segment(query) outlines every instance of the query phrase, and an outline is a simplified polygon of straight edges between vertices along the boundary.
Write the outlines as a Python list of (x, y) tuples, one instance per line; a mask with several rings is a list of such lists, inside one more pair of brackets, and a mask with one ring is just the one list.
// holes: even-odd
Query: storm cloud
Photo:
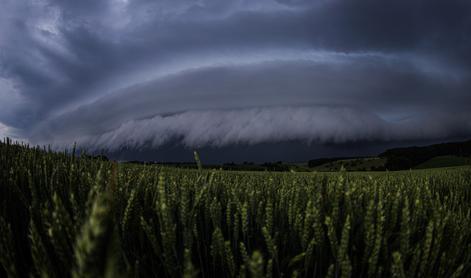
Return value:
[(268, 0), (254, 1), (180, 0), (34, 1), (3, 0), (0, 15), (0, 136), (6, 135), (40, 144), (69, 145), (75, 142), (90, 148), (139, 148), (149, 143), (154, 149), (175, 140), (189, 147), (218, 146), (299, 140), (307, 143), (343, 143), (365, 141), (445, 140), (450, 138), (471, 136), (471, 3), (467, 1), (392, 1), (354, 0), (310, 1)]

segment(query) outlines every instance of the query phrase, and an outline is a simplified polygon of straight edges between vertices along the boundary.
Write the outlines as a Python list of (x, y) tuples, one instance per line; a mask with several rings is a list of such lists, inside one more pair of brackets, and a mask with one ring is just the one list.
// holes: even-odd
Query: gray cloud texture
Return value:
[(185, 112), (166, 116), (157, 116), (147, 119), (129, 121), (110, 131), (90, 136), (67, 137), (60, 139), (51, 138), (53, 146), (67, 147), (73, 139), (80, 145), (90, 150), (108, 149), (114, 151), (124, 148), (140, 149), (145, 148), (158, 148), (163, 145), (176, 141), (180, 141), (187, 147), (201, 147), (208, 146), (219, 147), (238, 144), (259, 144), (268, 142), (303, 141), (307, 144), (316, 143), (342, 143), (397, 140), (427, 140), (431, 138), (439, 138), (452, 133), (460, 132), (461, 128), (470, 129), (471, 125), (462, 117), (457, 126), (456, 117), (449, 119), (446, 128), (440, 124), (436, 125), (424, 119), (405, 120), (399, 124), (386, 122), (373, 114), (349, 108), (315, 107), (278, 107), (274, 108), (258, 108), (231, 110), (210, 110)]
[(471, 136), (471, 35), (471, 3), (467, 1), (404, 1), (345, 0), (319, 1), (286, 0), (234, 1), (202, 0), (198, 1), (176, 0), (36, 1), (1, 0), (3, 5), (0, 11), (0, 134), (23, 138), (33, 143), (67, 145), (75, 141), (92, 148), (140, 147), (149, 143), (156, 148), (172, 140), (179, 140), (187, 146), (221, 146), (238, 143), (256, 143), (301, 140), (307, 142), (339, 143), (376, 140), (385, 141), (444, 139), (460, 136)]

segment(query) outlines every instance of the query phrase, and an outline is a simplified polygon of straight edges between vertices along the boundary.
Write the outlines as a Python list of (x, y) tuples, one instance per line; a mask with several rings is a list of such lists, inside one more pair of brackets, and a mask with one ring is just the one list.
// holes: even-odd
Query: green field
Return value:
[(469, 157), (447, 156), (439, 156), (431, 159), (415, 167), (417, 169), (437, 168), (446, 167), (452, 167), (466, 165), (471, 165), (471, 158)]
[(348, 171), (373, 171), (377, 169), (384, 169), (386, 159), (377, 157), (372, 157), (370, 158), (344, 159), (343, 159), (327, 163), (314, 167), (313, 166), (313, 170), (318, 171), (326, 172), (331, 171), (339, 171), (343, 168)]
[(470, 167), (394, 172), (280, 173), (185, 169), (157, 166), (125, 165), (8, 144), (0, 143), (0, 275), (7, 274), (11, 277), (284, 277), (471, 277), (471, 171)]

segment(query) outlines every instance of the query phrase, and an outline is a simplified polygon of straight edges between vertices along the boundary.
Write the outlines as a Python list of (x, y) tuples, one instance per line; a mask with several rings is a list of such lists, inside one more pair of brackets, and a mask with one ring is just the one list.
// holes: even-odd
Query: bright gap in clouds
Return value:
[(7, 137), (8, 135), (7, 131), (7, 127), (1, 123), (0, 124), (0, 138)]
[(11, 132), (8, 126), (4, 125), (5, 124), (0, 123), (0, 140), (3, 140), (3, 138), (10, 137), (12, 137), (13, 134)]

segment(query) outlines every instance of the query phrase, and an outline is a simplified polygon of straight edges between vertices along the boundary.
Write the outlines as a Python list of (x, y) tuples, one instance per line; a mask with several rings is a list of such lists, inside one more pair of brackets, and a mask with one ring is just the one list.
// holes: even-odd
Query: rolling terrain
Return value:
[(471, 165), (471, 141), (465, 141), (461, 142), (457, 142), (437, 144), (419, 147), (412, 147), (389, 149), (375, 157), (327, 158), (323, 158), (311, 160), (308, 163), (311, 169), (318, 171), (339, 171), (342, 167), (348, 171), (373, 171), (396, 170), (419, 169), (449, 167)]

